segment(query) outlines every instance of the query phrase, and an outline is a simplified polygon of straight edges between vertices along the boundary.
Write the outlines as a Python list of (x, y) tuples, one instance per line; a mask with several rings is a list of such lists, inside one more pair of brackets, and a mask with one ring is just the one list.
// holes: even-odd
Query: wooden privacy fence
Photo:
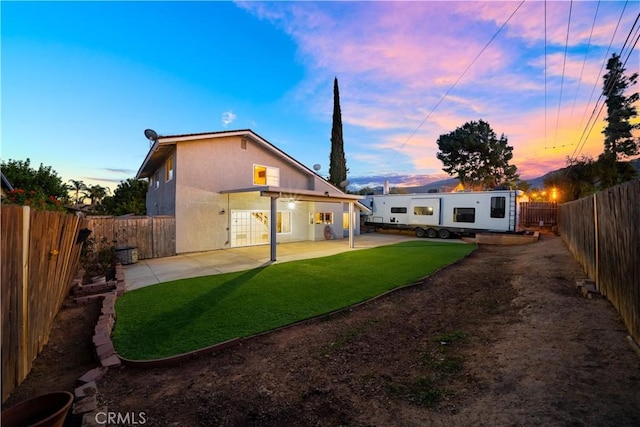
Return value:
[(88, 222), (88, 228), (92, 230), (91, 238), (98, 242), (104, 241), (117, 248), (121, 247), (134, 246), (138, 248), (138, 259), (145, 259), (172, 256), (176, 254), (175, 235), (175, 218), (171, 216), (134, 217), (92, 216), (87, 218)]
[(640, 343), (640, 178), (597, 193), (590, 197), (560, 205), (559, 210), (559, 228), (561, 235), (576, 259), (582, 264), (587, 274), (596, 281), (597, 288), (617, 309), (624, 321), (631, 336), (635, 341)]
[(85, 226), (85, 219), (60, 212), (34, 210), (27, 206), (3, 205), (1, 209), (1, 287), (2, 309), (1, 319), (2, 341), (2, 401), (4, 402), (13, 390), (26, 378), (36, 357), (47, 342), (54, 319), (62, 303), (68, 294), (74, 277), (78, 271), (82, 243), (78, 241), (79, 230)]
[(552, 226), (557, 224), (557, 212), (558, 206), (556, 202), (520, 202), (520, 224), (524, 226), (540, 225), (541, 221), (546, 226), (552, 225)]

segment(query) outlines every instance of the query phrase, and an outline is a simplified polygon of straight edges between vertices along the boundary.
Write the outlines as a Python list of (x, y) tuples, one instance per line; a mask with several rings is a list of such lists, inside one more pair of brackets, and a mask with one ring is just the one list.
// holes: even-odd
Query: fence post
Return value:
[(599, 240), (598, 221), (597, 202), (597, 194), (594, 194), (593, 197), (594, 219), (594, 236), (595, 242), (594, 240), (595, 262), (595, 275), (594, 279), (596, 283), (597, 288), (599, 289)]
[(30, 225), (30, 206), (22, 206), (22, 213), (23, 230), (22, 237), (23, 241), (22, 260), (22, 296), (22, 310), (20, 322), (20, 340), (19, 351), (18, 376), (17, 381), (18, 385), (27, 376), (29, 363), (28, 356), (28, 324), (29, 302), (28, 288), (29, 280)]

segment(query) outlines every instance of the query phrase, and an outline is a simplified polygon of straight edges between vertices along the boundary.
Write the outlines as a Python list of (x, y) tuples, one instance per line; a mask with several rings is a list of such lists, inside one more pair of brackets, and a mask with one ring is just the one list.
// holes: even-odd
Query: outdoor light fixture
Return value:
[(293, 210), (295, 207), (295, 202), (294, 200), (290, 200), (287, 205), (290, 210)]

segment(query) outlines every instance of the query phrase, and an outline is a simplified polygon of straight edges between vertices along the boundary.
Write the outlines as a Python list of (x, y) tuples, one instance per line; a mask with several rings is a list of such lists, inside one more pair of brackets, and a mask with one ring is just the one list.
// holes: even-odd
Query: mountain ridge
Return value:
[[(385, 181), (389, 181), (389, 186), (403, 189), (410, 193), (426, 193), (430, 191), (447, 192), (452, 191), (459, 183), (458, 179), (454, 178), (441, 179), (433, 181), (420, 185), (403, 185), (407, 181), (415, 181), (421, 179), (429, 179), (430, 175), (412, 175), (412, 176), (397, 174), (355, 178), (353, 184), (362, 188), (369, 186), (361, 184), (366, 183), (371, 184), (375, 182)], [(536, 188), (540, 189), (544, 187), (544, 180), (553, 174), (568, 168), (564, 167), (546, 173), (535, 178), (521, 180), (528, 183), (531, 188)], [(640, 177), (640, 157), (629, 161), (636, 169)], [(375, 192), (382, 191), (384, 185), (378, 184), (370, 188)]]

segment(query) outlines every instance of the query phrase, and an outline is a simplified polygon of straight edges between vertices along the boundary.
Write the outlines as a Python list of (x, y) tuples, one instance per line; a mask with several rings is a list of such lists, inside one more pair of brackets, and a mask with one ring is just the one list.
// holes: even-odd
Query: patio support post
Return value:
[(278, 197), (272, 195), (270, 198), (270, 258), (271, 262), (276, 262), (277, 228), (277, 201)]
[(349, 248), (352, 249), (354, 248), (354, 202), (349, 202)]

